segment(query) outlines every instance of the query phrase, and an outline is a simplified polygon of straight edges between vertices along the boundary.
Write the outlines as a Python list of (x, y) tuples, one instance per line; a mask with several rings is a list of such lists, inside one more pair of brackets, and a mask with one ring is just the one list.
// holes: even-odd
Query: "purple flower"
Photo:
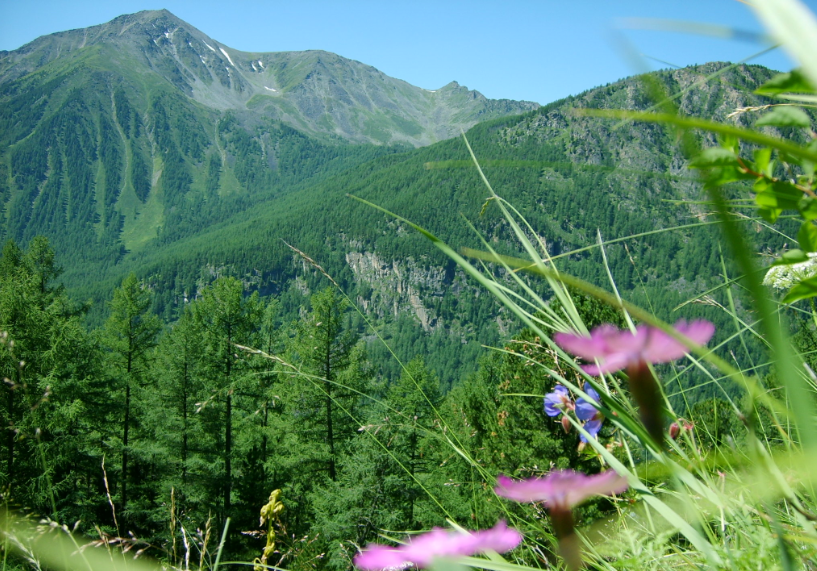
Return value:
[(612, 470), (590, 476), (570, 470), (551, 471), (546, 477), (515, 481), (502, 475), (498, 476), (498, 485), (495, 489), (497, 495), (519, 502), (527, 502), (544, 501), (549, 510), (567, 511), (594, 495), (608, 495), (622, 492), (628, 488), (627, 480)]
[(551, 417), (556, 417), (568, 410), (572, 410), (574, 406), (567, 388), (560, 384), (557, 384), (552, 392), (545, 395), (544, 400), (544, 409), (546, 414)]
[[(585, 421), (584, 428), (593, 438), (596, 438), (601, 428), (603, 420), (603, 416), (599, 410), (589, 401), (581, 397), (576, 400), (575, 409), (576, 415), (580, 420)], [(601, 401), (598, 392), (587, 384), (584, 389), (585, 393), (591, 398), (594, 403), (600, 403)], [(583, 433), (579, 438), (583, 442), (589, 442)]]
[(505, 552), (513, 549), (521, 542), (522, 536), (517, 530), (507, 528), (505, 521), (500, 521), (494, 528), (470, 533), (450, 532), (440, 528), (436, 528), (429, 532), (415, 537), (407, 544), (396, 548), (380, 545), (370, 546), (355, 557), (354, 562), (358, 568), (371, 571), (393, 569), (404, 569), (412, 565), (422, 568), (428, 566), (435, 557), (447, 557), (468, 556), (489, 551)]
[[(663, 363), (675, 360), (687, 353), (686, 347), (663, 331), (654, 327), (642, 325), (638, 326), (635, 333), (628, 330), (619, 330), (612, 325), (606, 324), (593, 329), (589, 337), (572, 333), (555, 333), (554, 341), (565, 350), (589, 361), (598, 360), (600, 365), (583, 365), (583, 370), (591, 375), (597, 375), (614, 372), (643, 363)], [(675, 329), (699, 345), (707, 343), (714, 333), (714, 325), (707, 321), (699, 320), (688, 323), (682, 319), (674, 325)]]

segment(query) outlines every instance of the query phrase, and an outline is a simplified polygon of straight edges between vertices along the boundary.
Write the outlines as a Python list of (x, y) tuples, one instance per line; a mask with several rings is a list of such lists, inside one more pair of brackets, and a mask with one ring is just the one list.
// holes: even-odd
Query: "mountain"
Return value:
[(335, 137), (350, 141), (383, 144), (403, 143), (420, 146), (451, 137), (480, 121), (537, 108), (537, 103), (489, 99), (454, 82), (436, 90), (426, 90), (386, 75), (373, 67), (323, 51), (248, 53), (230, 48), (209, 37), (165, 10), (121, 16), (106, 24), (44, 36), (12, 52), (0, 52), (0, 85), (5, 85), (46, 69), (55, 62), (65, 65), (72, 62), (85, 72), (107, 71), (136, 83), (152, 83), (159, 78), (205, 108), (276, 119), (309, 135)]
[[(292, 244), (319, 262), (348, 291), (366, 313), (387, 325), (384, 334), (403, 359), (422, 354), (449, 384), (476, 366), (481, 344), (493, 345), (515, 328), (511, 317), (422, 236), (375, 210), (347, 198), (347, 194), (362, 197), (421, 224), (453, 246), (482, 248), (481, 239), (468, 227), (467, 219), (499, 251), (519, 256), (514, 237), (493, 206), (484, 210), (486, 192), (461, 138), (421, 148), (383, 155), (224, 219), (165, 244), (125, 254), (116, 266), (85, 265), (70, 269), (64, 278), (83, 298), (104, 299), (127, 271), (135, 271), (150, 283), (157, 298), (157, 310), (170, 319), (216, 275), (239, 275), (248, 288), (279, 296), (288, 314), (296, 314), (310, 293), (327, 284), (321, 274), (286, 245)], [(577, 108), (645, 109), (652, 104), (642, 78), (636, 77), (598, 88), (521, 115), (480, 123), (466, 134), (494, 189), (524, 214), (555, 256), (581, 249), (579, 253), (557, 258), (558, 267), (609, 289), (605, 263), (595, 245), (600, 237), (605, 241), (637, 236), (605, 247), (607, 261), (622, 293), (672, 321), (679, 318), (673, 307), (716, 286), (722, 272), (717, 229), (700, 199), (701, 191), (671, 130), (651, 124), (621, 122), (577, 116)], [(728, 117), (735, 109), (768, 103), (751, 92), (775, 73), (760, 66), (730, 66), (718, 63), (651, 74), (669, 93), (681, 93), (676, 100), (682, 113), (745, 125), (755, 120), (751, 112)], [(685, 306), (685, 318), (705, 317), (729, 329), (714, 302)], [(780, 239), (755, 226), (758, 250), (778, 250)], [(377, 357), (382, 350), (375, 343), (369, 350)]]
[[(47, 36), (0, 58), (0, 236), (24, 243), (40, 233), (49, 237), (65, 267), (64, 282), (79, 298), (95, 300), (90, 318), (100, 322), (110, 293), (131, 270), (150, 283), (156, 295), (156, 310), (168, 320), (218, 274), (240, 276), (248, 289), (279, 296), (286, 314), (296, 315), (309, 294), (326, 283), (322, 275), (285, 244), (292, 244), (319, 262), (381, 326), (402, 358), (422, 354), (449, 384), (476, 366), (481, 344), (495, 344), (514, 329), (513, 322), (453, 264), (407, 227), (345, 197), (355, 194), (418, 222), (456, 247), (482, 245), (463, 217), (500, 251), (518, 255), (511, 232), (490, 205), (483, 215), (486, 191), (458, 137), (415, 149), (438, 136), (424, 127), (447, 118), (464, 127), (484, 117), (466, 133), (495, 189), (526, 215), (553, 255), (582, 250), (558, 261), (564, 269), (608, 287), (605, 265), (594, 245), (597, 241), (642, 236), (606, 247), (607, 262), (622, 291), (673, 321), (674, 306), (714, 286), (721, 269), (715, 234), (705, 205), (685, 201), (701, 196), (673, 133), (658, 125), (625, 123), (575, 116), (575, 108), (647, 109), (654, 103), (641, 77), (631, 78), (541, 107), (517, 102), (491, 102), (453, 83), (433, 94), (388, 77), (367, 66), (322, 52), (246, 54), (229, 49), (163, 11), (124, 16), (102, 26)], [(769, 103), (751, 92), (774, 74), (767, 68), (717, 63), (649, 75), (673, 95), (682, 113), (746, 125), (754, 119), (750, 111), (730, 117), (736, 109)], [(685, 316), (723, 319), (714, 304), (687, 306)], [(758, 248), (778, 249), (774, 238), (758, 233)]]
[(127, 253), (171, 241), (307, 184), (315, 183), (374, 157), (451, 136), (481, 120), (535, 108), (533, 103), (490, 100), (453, 82), (434, 93), (387, 76), (371, 67), (324, 52), (245, 53), (226, 47), (164, 10), (123, 16), (100, 26), (48, 35), (12, 52), (0, 52), (0, 204), (4, 213), (0, 236), (24, 242), (41, 233), (60, 244), (68, 265), (90, 260), (103, 264), (114, 263)]

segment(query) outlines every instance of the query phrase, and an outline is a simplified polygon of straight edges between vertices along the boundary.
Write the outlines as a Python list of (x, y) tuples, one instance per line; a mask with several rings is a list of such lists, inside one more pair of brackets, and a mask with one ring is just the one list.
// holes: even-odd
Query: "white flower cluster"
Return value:
[(817, 253), (808, 253), (809, 260), (789, 265), (780, 265), (771, 267), (767, 272), (763, 281), (764, 285), (772, 286), (777, 289), (788, 289), (805, 279), (812, 277), (817, 274)]

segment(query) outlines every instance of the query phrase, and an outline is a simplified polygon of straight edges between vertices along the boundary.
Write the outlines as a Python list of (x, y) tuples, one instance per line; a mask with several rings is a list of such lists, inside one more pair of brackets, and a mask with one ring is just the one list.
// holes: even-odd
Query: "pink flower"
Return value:
[(550, 511), (567, 511), (594, 495), (608, 495), (622, 492), (627, 489), (628, 485), (625, 478), (618, 475), (615, 471), (609, 470), (599, 474), (589, 476), (572, 470), (552, 471), (546, 477), (515, 481), (502, 475), (498, 476), (498, 485), (495, 489), (497, 495), (519, 502), (544, 501)]
[(498, 476), (498, 486), (494, 489), (497, 495), (519, 502), (527, 502), (544, 501), (547, 507), (559, 546), (559, 551), (570, 571), (578, 571), (582, 565), (581, 548), (576, 535), (571, 509), (593, 495), (608, 495), (622, 492), (628, 487), (626, 479), (611, 470), (591, 476), (569, 470), (550, 472), (546, 477), (515, 481), (502, 475)]
[(364, 570), (375, 570), (404, 569), (412, 565), (419, 567), (427, 567), (435, 557), (447, 557), (468, 556), (489, 551), (505, 552), (513, 549), (521, 542), (522, 536), (518, 531), (508, 528), (504, 521), (500, 521), (494, 528), (470, 533), (450, 532), (437, 527), (430, 532), (415, 537), (407, 544), (396, 548), (379, 545), (370, 546), (356, 556), (354, 562), (357, 567)]
[[(642, 325), (637, 327), (635, 334), (628, 330), (618, 330), (613, 325), (605, 324), (594, 329), (589, 337), (570, 333), (555, 333), (554, 341), (565, 350), (588, 361), (599, 360), (601, 365), (586, 365), (582, 367), (589, 375), (597, 375), (615, 372), (642, 363), (663, 363), (675, 360), (683, 356), (688, 351), (685, 346), (661, 330), (654, 327)], [(699, 345), (707, 343), (714, 333), (714, 325), (707, 321), (699, 320), (688, 323), (682, 319), (674, 325), (675, 329)]]

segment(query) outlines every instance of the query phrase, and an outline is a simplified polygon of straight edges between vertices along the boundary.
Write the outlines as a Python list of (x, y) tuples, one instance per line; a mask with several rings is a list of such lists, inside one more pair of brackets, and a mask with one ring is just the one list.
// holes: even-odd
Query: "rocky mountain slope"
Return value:
[(281, 195), (332, 176), (368, 159), (448, 137), (481, 120), (536, 108), (534, 103), (490, 100), (453, 82), (434, 93), (389, 77), (374, 68), (325, 52), (246, 53), (230, 49), (163, 10), (122, 16), (106, 24), (44, 36), (13, 52), (0, 52), (0, 209), (0, 237), (24, 242), (41, 233), (60, 243), (68, 264), (89, 260), (107, 264), (160, 242), (168, 243)]
[[(213, 227), (190, 233), (169, 244), (131, 252), (87, 282), (88, 269), (71, 270), (65, 277), (88, 297), (102, 298), (128, 270), (149, 279), (157, 296), (159, 311), (171, 319), (185, 302), (218, 274), (240, 275), (249, 289), (279, 295), (286, 310), (297, 312), (309, 294), (327, 283), (322, 276), (284, 243), (294, 245), (319, 262), (344, 287), (370, 316), (393, 324), (392, 341), (402, 358), (420, 354), (448, 381), (476, 365), (480, 344), (492, 344), (515, 327), (488, 296), (421, 236), (375, 210), (349, 199), (346, 194), (359, 196), (419, 223), (455, 247), (483, 247), (467, 220), (499, 251), (519, 255), (513, 236), (493, 207), (483, 212), (486, 193), (461, 139), (452, 139), (423, 148), (380, 156), (345, 171), (260, 204), (249, 212), (226, 217)], [(606, 247), (607, 260), (623, 294), (649, 306), (669, 321), (678, 319), (672, 308), (716, 285), (722, 270), (717, 245), (718, 231), (700, 200), (700, 189), (672, 132), (658, 125), (579, 117), (573, 111), (579, 107), (643, 109), (653, 104), (640, 78), (631, 78), (560, 101), (525, 114), (481, 123), (466, 134), (494, 188), (526, 216), (562, 269), (609, 288), (605, 266), (596, 245), (600, 235), (606, 241), (635, 237)], [(746, 125), (755, 121), (751, 112), (727, 118), (736, 108), (767, 103), (751, 92), (774, 74), (761, 66), (708, 65), (653, 74), (671, 94), (688, 89), (677, 100), (682, 112)], [(686, 306), (684, 317), (705, 317), (719, 323), (724, 315), (711, 304)], [(780, 238), (753, 224), (757, 249), (777, 250)]]
[(383, 144), (403, 143), (419, 146), (450, 137), (480, 121), (537, 108), (537, 103), (489, 99), (454, 82), (436, 90), (426, 90), (386, 75), (373, 67), (323, 51), (260, 53), (241, 52), (224, 45), (179, 19), (165, 9), (121, 16), (103, 25), (44, 36), (12, 52), (0, 52), (0, 86), (6, 86), (36, 72), (47, 77), (50, 64), (71, 59), (88, 71), (108, 71), (138, 82), (145, 76), (160, 77), (191, 99), (212, 110), (248, 113), (276, 119), (309, 135), (336, 136), (349, 141)]

